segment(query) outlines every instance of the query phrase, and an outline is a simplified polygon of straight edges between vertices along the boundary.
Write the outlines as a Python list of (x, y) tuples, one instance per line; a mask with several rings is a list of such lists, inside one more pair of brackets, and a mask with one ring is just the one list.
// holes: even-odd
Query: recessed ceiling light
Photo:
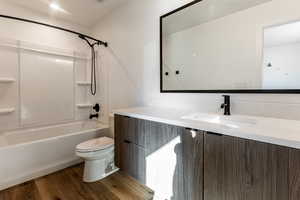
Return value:
[(51, 8), (55, 10), (61, 10), (61, 8), (57, 3), (53, 2), (50, 4), (50, 8)]
[(49, 6), (52, 10), (61, 12), (65, 14), (70, 14), (70, 13), (62, 8), (59, 4), (55, 2), (51, 2), (49, 5)]

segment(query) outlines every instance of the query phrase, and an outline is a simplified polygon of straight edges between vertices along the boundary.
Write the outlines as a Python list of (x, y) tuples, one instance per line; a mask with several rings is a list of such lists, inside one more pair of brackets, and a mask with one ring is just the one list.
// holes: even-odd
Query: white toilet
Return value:
[(113, 173), (118, 170), (114, 164), (114, 140), (110, 138), (106, 137), (101, 137), (84, 142), (76, 146), (76, 155), (80, 157), (85, 160), (84, 172), (83, 179), (84, 182), (94, 182), (99, 180)]

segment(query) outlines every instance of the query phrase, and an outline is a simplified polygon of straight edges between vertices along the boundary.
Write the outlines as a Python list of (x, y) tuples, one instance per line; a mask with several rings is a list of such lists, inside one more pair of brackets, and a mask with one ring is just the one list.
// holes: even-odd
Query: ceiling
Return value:
[[(129, 1), (130, 0), (4, 0), (8, 3), (28, 9), (39, 13), (48, 15), (55, 18), (68, 21), (77, 24), (90, 28), (94, 26), (103, 16), (110, 12), (114, 9)], [(48, 6), (53, 2), (57, 3), (63, 10), (53, 10)]]

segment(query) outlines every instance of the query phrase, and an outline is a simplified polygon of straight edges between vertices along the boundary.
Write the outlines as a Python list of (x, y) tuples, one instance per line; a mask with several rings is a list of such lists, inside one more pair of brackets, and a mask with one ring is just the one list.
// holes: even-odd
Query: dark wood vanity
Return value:
[[(173, 185), (173, 195), (172, 199), (177, 200), (300, 200), (300, 150), (276, 145), (212, 133), (196, 130), (140, 119), (133, 118), (119, 115), (115, 115), (115, 162), (118, 167), (145, 185), (147, 172), (146, 157), (157, 151), (175, 138), (180, 138), (180, 142), (175, 146), (173, 150), (176, 154), (176, 168), (174, 172)], [(158, 168), (161, 163), (157, 163)]]

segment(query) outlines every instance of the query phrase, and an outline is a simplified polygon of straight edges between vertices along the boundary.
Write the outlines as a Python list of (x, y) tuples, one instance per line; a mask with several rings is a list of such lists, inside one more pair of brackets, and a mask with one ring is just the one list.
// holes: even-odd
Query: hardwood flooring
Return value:
[(55, 173), (36, 179), (14, 187), (1, 191), (0, 192), (0, 200), (149, 200), (153, 199), (153, 191), (138, 183), (137, 181), (121, 172), (118, 172), (100, 181), (92, 183), (86, 183), (82, 182), (83, 166), (81, 165), (77, 165)]

